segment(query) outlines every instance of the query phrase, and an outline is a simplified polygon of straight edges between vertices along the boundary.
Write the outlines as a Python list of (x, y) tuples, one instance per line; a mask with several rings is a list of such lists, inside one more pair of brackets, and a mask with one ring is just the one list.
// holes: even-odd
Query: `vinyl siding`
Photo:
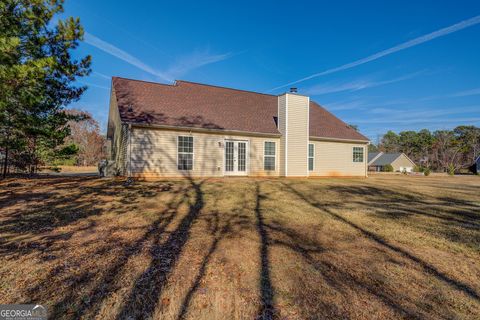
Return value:
[[(345, 142), (309, 141), (315, 145), (314, 171), (310, 171), (310, 176), (359, 176), (364, 177), (366, 176), (367, 154), (366, 152), (367, 148), (365, 144), (343, 143)], [(364, 150), (364, 162), (353, 162), (353, 147), (362, 147)]]
[[(276, 138), (215, 134), (194, 132), (175, 130), (152, 129), (140, 128), (134, 128), (132, 131), (131, 144), (131, 171), (133, 176), (158, 177), (180, 177), (184, 176), (203, 177), (207, 176), (212, 177), (219, 177), (224, 175), (224, 139), (231, 139), (248, 141), (248, 145), (247, 174), (251, 176), (279, 176), (279, 163), (278, 154), (280, 139)], [(181, 171), (177, 169), (177, 136), (192, 136), (194, 143), (194, 159), (193, 170), (189, 171)], [(276, 166), (276, 171), (263, 171), (264, 141), (275, 141), (277, 149)]]
[(400, 167), (412, 167), (412, 169), (415, 165), (403, 154), (400, 156), (395, 160), (391, 164), (395, 172), (396, 171), (400, 171)]
[(115, 168), (118, 174), (122, 175), (126, 175), (126, 162), (128, 146), (128, 126), (121, 122), (120, 116), (117, 104), (116, 97), (114, 89), (112, 89), (111, 93), (109, 111), (109, 116), (107, 134), (107, 138), (109, 143), (107, 147), (108, 151), (108, 159), (115, 162)]
[(278, 96), (278, 129), (282, 135), (280, 139), (279, 158), (280, 172), (279, 170), (281, 176), (285, 176), (285, 171), (286, 157), (285, 153), (286, 147), (286, 135), (285, 137), (286, 129), (286, 114), (287, 116), (286, 109), (286, 95)]
[(308, 152), (308, 134), (309, 102), (309, 98), (301, 95), (287, 94), (287, 116), (288, 120), (287, 125), (287, 156), (287, 176), (308, 176), (307, 156)]

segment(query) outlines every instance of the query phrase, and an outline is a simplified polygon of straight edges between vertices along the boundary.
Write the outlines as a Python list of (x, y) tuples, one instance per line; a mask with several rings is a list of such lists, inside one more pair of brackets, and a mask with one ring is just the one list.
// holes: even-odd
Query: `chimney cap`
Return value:
[(290, 93), (297, 93), (297, 87), (291, 87), (290, 89)]

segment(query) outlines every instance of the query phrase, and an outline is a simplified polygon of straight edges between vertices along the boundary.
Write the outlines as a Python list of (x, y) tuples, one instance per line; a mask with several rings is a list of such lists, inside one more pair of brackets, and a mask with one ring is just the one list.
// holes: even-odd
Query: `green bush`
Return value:
[(450, 175), (454, 175), (455, 173), (455, 169), (453, 165), (454, 164), (449, 164), (448, 168), (447, 169), (448, 174)]
[(393, 166), (389, 164), (388, 164), (384, 166), (383, 167), (383, 171), (386, 172), (393, 172), (394, 170)]
[(425, 176), (429, 176), (431, 172), (430, 168), (425, 168), (424, 167), (423, 172)]

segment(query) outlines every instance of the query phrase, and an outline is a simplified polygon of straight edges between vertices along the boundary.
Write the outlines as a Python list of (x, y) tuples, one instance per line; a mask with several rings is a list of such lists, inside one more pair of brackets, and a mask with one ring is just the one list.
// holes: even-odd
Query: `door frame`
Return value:
[[(250, 142), (249, 140), (241, 139), (229, 138), (225, 138), (224, 140), (223, 157), (223, 172), (224, 176), (247, 176), (249, 175), (250, 163)], [(235, 169), (235, 171), (226, 171), (226, 143), (228, 142), (234, 142), (234, 153), (237, 157), (237, 161), (234, 165)], [(246, 148), (245, 153), (246, 160), (245, 166), (246, 164), (245, 170), (244, 172), (240, 171), (239, 173), (238, 168), (238, 142), (242, 142), (246, 144)]]

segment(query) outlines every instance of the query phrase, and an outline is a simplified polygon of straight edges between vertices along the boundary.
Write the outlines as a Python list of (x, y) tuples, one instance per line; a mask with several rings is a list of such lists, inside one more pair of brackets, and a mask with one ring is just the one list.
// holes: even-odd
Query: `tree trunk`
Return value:
[(7, 178), (6, 177), (8, 165), (8, 154), (9, 152), (8, 143), (5, 148), (5, 154), (3, 166), (3, 179)]

